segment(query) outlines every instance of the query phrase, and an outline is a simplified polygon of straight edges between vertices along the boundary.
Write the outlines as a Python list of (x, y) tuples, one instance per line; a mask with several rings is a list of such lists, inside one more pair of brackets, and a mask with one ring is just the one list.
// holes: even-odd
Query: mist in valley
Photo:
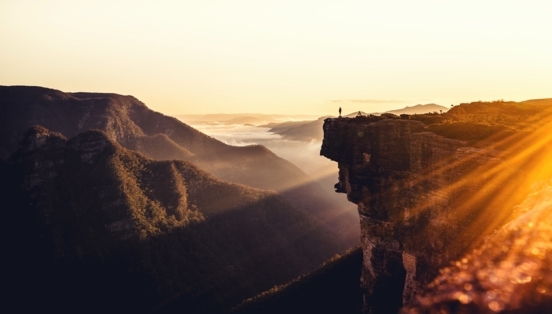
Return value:
[[(38, 303), (43, 308), (59, 308), (63, 312), (94, 300), (89, 312), (98, 312), (107, 305), (122, 312), (157, 312), (223, 313), (247, 298), (311, 272), (333, 256), (359, 244), (358, 214), (343, 194), (336, 194), (333, 189), (337, 176), (336, 166), (324, 167), (325, 159), (319, 156), (320, 142), (290, 141), (270, 132), (269, 125), (258, 127), (244, 123), (277, 123), (282, 118), (266, 120), (255, 117), (223, 116), (224, 124), (215, 119), (192, 126), (151, 110), (135, 97), (115, 94), (91, 93), (69, 93), (41, 87), (0, 86), (0, 105), (5, 113), (2, 117), (0, 175), (4, 184), (12, 187), (0, 201), (0, 209), (8, 215), (0, 229), (6, 235), (1, 242), (7, 253), (9, 273), (2, 274), (7, 286), (18, 286), (7, 296), (12, 306), (29, 305), (24, 309), (30, 313)], [(295, 117), (294, 121), (310, 121), (303, 117)], [(31, 177), (39, 179), (25, 185)], [(326, 177), (324, 169), (332, 174)]]
[[(252, 125), (236, 124), (228, 124), (212, 121), (214, 122), (197, 124), (189, 123), (192, 126), (202, 132), (230, 145), (237, 146), (243, 146), (259, 144), (266, 147), (279, 156), (291, 162), (311, 176), (316, 177), (323, 173), (331, 168), (337, 179), (337, 167), (335, 163), (319, 155), (321, 142), (312, 140), (310, 141), (296, 141), (284, 139), (281, 135), (279, 135), (269, 131), (272, 128)], [(182, 120), (183, 122), (188, 123), (187, 121)]]
[[(180, 117), (181, 121), (189, 124), (200, 131), (221, 141), (230, 145), (236, 146), (263, 145), (280, 157), (289, 161), (298, 167), (310, 177), (314, 183), (319, 185), (339, 208), (338, 212), (335, 213), (336, 217), (344, 215), (358, 217), (356, 205), (348, 201), (346, 195), (336, 193), (334, 187), (338, 180), (338, 171), (336, 163), (320, 155), (321, 141), (313, 140), (306, 141), (292, 140), (285, 139), (283, 136), (270, 131), (272, 127), (261, 126), (242, 124), (231, 124), (226, 121), (204, 121), (200, 123), (196, 121), (189, 122)], [(274, 125), (288, 121), (297, 121), (297, 117), (292, 116), (285, 119), (280, 118), (278, 122), (268, 122)], [(359, 227), (356, 223), (350, 226), (351, 233), (355, 234), (357, 239), (359, 238)], [(311, 121), (300, 120), (308, 123)]]
[(7, 313), (145, 313), (250, 314), (315, 313), (327, 314), (516, 313), (531, 314), (552, 313), (552, 37), (546, 29), (552, 29), (552, 1), (339, 1), (70, 1), (29, 1), (2, 0), (0, 7), (0, 186), (0, 245), (3, 255), (0, 276), (3, 287), (0, 309)]

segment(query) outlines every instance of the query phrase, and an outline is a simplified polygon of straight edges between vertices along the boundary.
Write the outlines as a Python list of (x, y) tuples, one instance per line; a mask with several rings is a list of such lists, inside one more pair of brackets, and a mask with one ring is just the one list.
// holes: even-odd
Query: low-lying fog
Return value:
[[(258, 144), (264, 145), (279, 156), (291, 162), (315, 179), (334, 174), (337, 182), (337, 164), (319, 155), (321, 145), (321, 141), (301, 141), (284, 139), (281, 135), (272, 133), (267, 125), (276, 126), (281, 123), (295, 121), (294, 123), (301, 122), (313, 122), (321, 117), (309, 115), (284, 115), (262, 114), (184, 114), (175, 116), (185, 123), (201, 131), (230, 145), (239, 146)], [(405, 114), (419, 114), (431, 112), (446, 112), (449, 108), (432, 103), (430, 104), (419, 104), (398, 109), (387, 111), (396, 115)], [(355, 117), (359, 112), (366, 115), (370, 114), (363, 111), (354, 111), (347, 116)], [(291, 138), (320, 138), (320, 136), (303, 136)], [(303, 129), (302, 132), (313, 132), (312, 128), (307, 130)]]
[(226, 124), (210, 122), (201, 124), (189, 124), (200, 131), (228, 144), (236, 146), (242, 146), (255, 144), (259, 144), (263, 145), (279, 156), (293, 163), (305, 172), (315, 178), (328, 174), (328, 170), (334, 172), (337, 183), (337, 163), (319, 155), (322, 142), (314, 141), (307, 142), (303, 141), (294, 141), (283, 139), (281, 135), (275, 134), (269, 132), (270, 128), (239, 124)]
[[(355, 243), (359, 239), (360, 231), (358, 221), (358, 216), (356, 205), (348, 201), (346, 196), (335, 192), (334, 186), (338, 181), (338, 168), (336, 163), (324, 157), (320, 156), (321, 142), (313, 140), (311, 141), (300, 141), (284, 139), (281, 135), (272, 133), (269, 127), (265, 127), (246, 124), (232, 124), (227, 121), (222, 121), (218, 123), (212, 120), (207, 122), (190, 122), (185, 119), (181, 118), (183, 122), (188, 124), (202, 132), (228, 144), (238, 146), (257, 144), (263, 145), (279, 156), (293, 163), (310, 176), (331, 199), (335, 207), (335, 217), (341, 217), (339, 221), (347, 221), (346, 233)], [(268, 122), (278, 123), (273, 121)]]

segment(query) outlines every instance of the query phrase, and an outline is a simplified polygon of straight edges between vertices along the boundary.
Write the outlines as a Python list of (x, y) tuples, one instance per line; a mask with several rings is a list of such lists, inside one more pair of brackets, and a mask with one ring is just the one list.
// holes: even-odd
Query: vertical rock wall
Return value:
[[(484, 186), (487, 190), (485, 195), (492, 195), (494, 190), (501, 189), (491, 176), (477, 175), (501, 161), (496, 152), (467, 147), (465, 142), (445, 138), (425, 131), (425, 125), (418, 121), (399, 119), (379, 119), (367, 117), (350, 119), (345, 118), (327, 119), (324, 125), (324, 140), (320, 154), (338, 163), (339, 181), (335, 186), (337, 192), (346, 193), (348, 200), (358, 205), (361, 229), (361, 242), (364, 260), (361, 284), (365, 292), (365, 312), (370, 313), (392, 313), (411, 301), (414, 296), (437, 275), (438, 270), (462, 254), (488, 230), (491, 223), (499, 223), (497, 217), (487, 214), (488, 198), (482, 197), (472, 202), (466, 202)], [(505, 177), (512, 177), (519, 174), (513, 173)]]

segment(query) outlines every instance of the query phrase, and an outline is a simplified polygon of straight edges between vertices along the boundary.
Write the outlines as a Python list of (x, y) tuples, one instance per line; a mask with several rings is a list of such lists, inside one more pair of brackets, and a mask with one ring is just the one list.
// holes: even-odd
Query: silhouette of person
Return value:
[(342, 110), (340, 106), (339, 109), (339, 117), (341, 117)]

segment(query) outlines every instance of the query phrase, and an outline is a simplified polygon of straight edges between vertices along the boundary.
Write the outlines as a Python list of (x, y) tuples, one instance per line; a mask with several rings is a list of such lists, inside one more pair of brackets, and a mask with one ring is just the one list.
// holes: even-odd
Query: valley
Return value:
[[(295, 308), (317, 308), (348, 313), (430, 313), (437, 308), (457, 309), (459, 301), (474, 313), (485, 313), (481, 308), (520, 309), (532, 314), (548, 308), (548, 282), (543, 274), (548, 266), (547, 249), (539, 244), (546, 239), (548, 180), (550, 101), (546, 99), (517, 102), (476, 102), (460, 104), (445, 112), (362, 114), (349, 117), (323, 117), (310, 120), (287, 120), (283, 117), (231, 116), (192, 124), (152, 111), (135, 97), (97, 93), (68, 93), (40, 87), (0, 86), (0, 108), (5, 113), (0, 124), (1, 161), (0, 168), (6, 192), (0, 203), (5, 216), (1, 226), (2, 245), (7, 255), (3, 282), (12, 288), (5, 303), (29, 312), (41, 308), (92, 313), (104, 310), (161, 313), (274, 313)], [(519, 301), (510, 294), (499, 302), (482, 300), (468, 287), (479, 286), (483, 289), (503, 289), (480, 278), (466, 277), (464, 286), (442, 284), (467, 275), (461, 270), (495, 272), (508, 267), (526, 267), (518, 282), (509, 288), (525, 294)], [(502, 239), (514, 243), (522, 230), (536, 255), (527, 259), (520, 247), (504, 258), (491, 244)], [(482, 266), (476, 253), (479, 248), (496, 257)], [(522, 224), (536, 224), (538, 219), (539, 236), (529, 236)], [(315, 307), (312, 302), (324, 289), (335, 292)], [(322, 122), (323, 141), (313, 131)], [(524, 286), (534, 276), (538, 286)], [(535, 299), (533, 289), (544, 296)], [(459, 258), (452, 268), (446, 266)]]
[(0, 6), (0, 221), (0, 313), (259, 314), (552, 314), (552, 54), (550, 1), (248, 1), (114, 1), (2, 0)]

